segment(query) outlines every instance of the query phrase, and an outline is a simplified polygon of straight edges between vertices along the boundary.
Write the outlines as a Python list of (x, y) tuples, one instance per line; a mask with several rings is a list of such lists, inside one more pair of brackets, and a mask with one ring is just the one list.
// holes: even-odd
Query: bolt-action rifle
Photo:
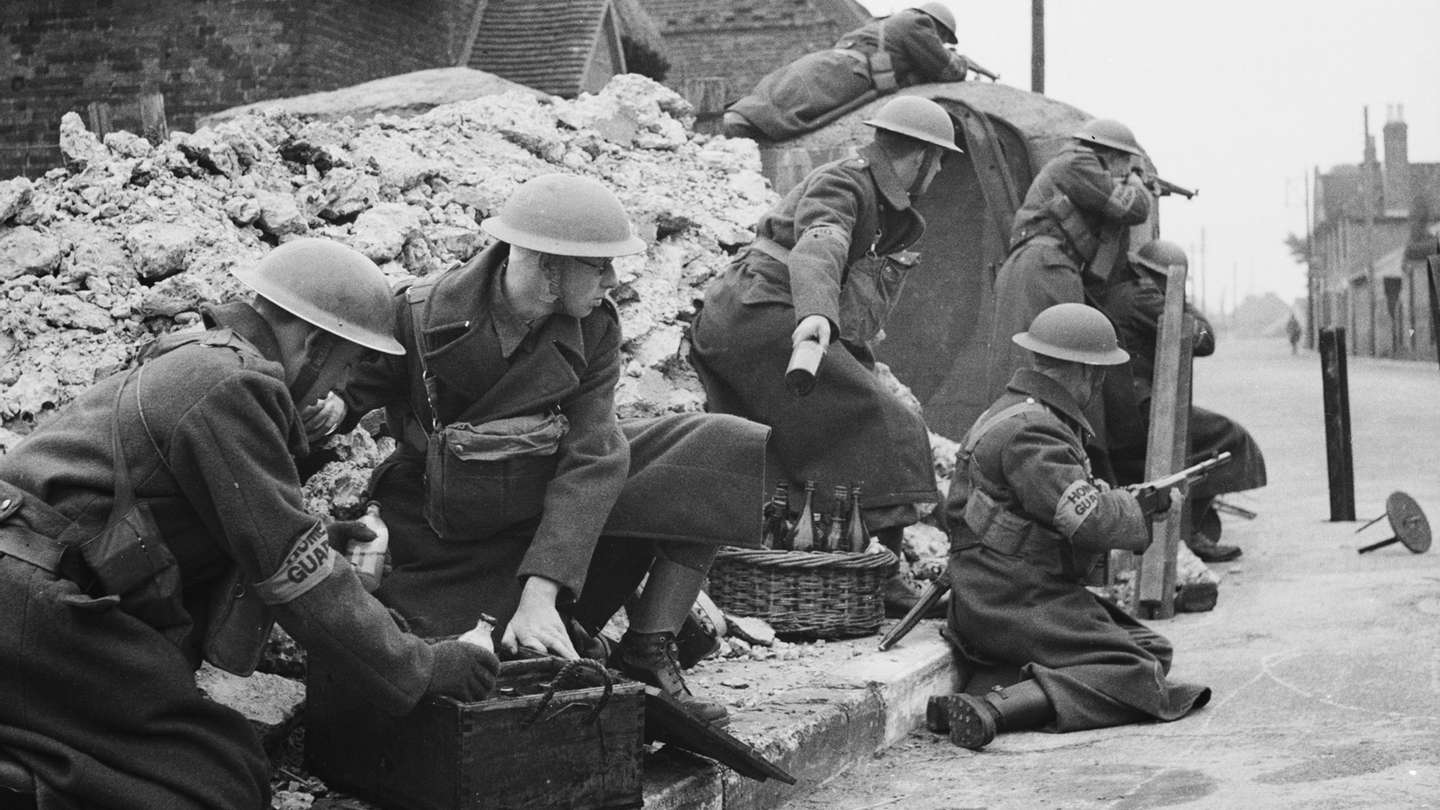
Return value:
[[(886, 651), (902, 640), (952, 587), (947, 572), (929, 583), (917, 602), (903, 618), (883, 636), (878, 646), (880, 651)], [(1138, 499), (1145, 497), (1154, 498), (1158, 493), (1167, 491), (1182, 484), (1199, 481), (1219, 467), (1231, 461), (1231, 453), (1227, 451), (1169, 475), (1127, 487), (1131, 491), (1135, 493)]]
[(1139, 167), (1135, 167), (1130, 170), (1139, 175), (1146, 186), (1157, 196), (1173, 194), (1182, 196), (1187, 199), (1191, 199), (1198, 194), (1198, 189), (1189, 189), (1164, 179), (1154, 174), (1150, 174)]

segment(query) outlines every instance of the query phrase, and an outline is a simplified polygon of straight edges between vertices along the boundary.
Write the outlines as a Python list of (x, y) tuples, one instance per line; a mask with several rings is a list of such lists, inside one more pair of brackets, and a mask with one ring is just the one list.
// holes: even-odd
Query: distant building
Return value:
[(634, 59), (663, 70), (665, 56), (655, 27), (636, 0), (415, 0), (403, 3), (380, 0), (112, 0), (98, 3), (58, 3), (51, 0), (8, 0), (0, 5), (0, 82), (0, 177), (39, 173), (59, 164), (58, 124), (65, 111), (78, 111), (96, 132), (119, 128), (142, 133), (139, 97), (161, 98), (169, 129), (191, 130), (202, 116), (244, 104), (337, 89), (379, 78), (432, 68), (467, 65), (552, 94), (568, 97), (598, 89)]
[(1356, 354), (1383, 357), (1431, 359), (1437, 355), (1432, 327), (1425, 256), (1435, 251), (1435, 235), (1440, 228), (1440, 163), (1411, 163), (1408, 154), (1408, 130), (1401, 105), (1390, 106), (1382, 132), (1384, 148), (1383, 163), (1378, 157), (1366, 112), (1363, 160), (1357, 165), (1338, 166), (1325, 173), (1315, 172), (1311, 253), (1313, 271), (1312, 312), (1316, 325), (1346, 327), (1348, 347)]
[(828, 49), (843, 35), (875, 18), (854, 0), (638, 0), (659, 27), (670, 66), (665, 82), (695, 104), (701, 119), (718, 113), (725, 103), (746, 94), (765, 74), (810, 52)]

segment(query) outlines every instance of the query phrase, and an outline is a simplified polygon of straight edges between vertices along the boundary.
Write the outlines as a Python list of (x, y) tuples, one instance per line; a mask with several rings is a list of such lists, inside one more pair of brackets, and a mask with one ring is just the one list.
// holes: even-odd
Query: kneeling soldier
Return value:
[(947, 634), (975, 674), (970, 689), (997, 683), (993, 691), (932, 697), (929, 718), (932, 730), (948, 730), (953, 743), (976, 750), (991, 742), (998, 731), (1040, 728), (1060, 732), (1118, 725), (1146, 719), (1174, 720), (1209, 701), (1209, 688), (1166, 682), (1173, 650), (1167, 641), (1085, 587), (1085, 574), (1113, 548), (1141, 552), (1150, 544), (1149, 516), (1168, 507), (1168, 490), (1141, 496), (1094, 479), (1083, 447), (1091, 429), (1081, 411), (1101, 389), (1106, 366), (1127, 362), (1110, 324), (1101, 312), (1082, 304), (1059, 304), (1043, 311), (1013, 341), (1033, 354), (1032, 368), (1016, 370), (1003, 395), (980, 417), (963, 440), (944, 513), (952, 543), (949, 570), (953, 591)]
[(41, 807), (258, 808), (270, 805), (269, 762), (246, 718), (201, 696), (193, 676), (202, 659), (245, 676), (254, 670), (274, 619), (311, 653), (334, 658), (380, 711), (402, 715), (431, 693), (478, 700), (492, 689), (499, 662), (489, 650), (457, 640), (432, 644), (401, 631), (384, 607), (366, 593), (352, 568), (330, 549), (329, 537), (355, 532), (358, 524), (324, 524), (304, 507), (295, 459), (308, 455), (306, 404), (344, 380), (350, 365), (368, 351), (399, 355), (387, 282), (373, 262), (348, 247), (315, 238), (286, 243), (237, 276), (258, 294), (254, 301), (211, 307), (204, 314), (209, 331), (161, 337), (138, 368), (100, 382), (0, 459), (0, 733), (0, 775), (15, 776), (17, 760)]

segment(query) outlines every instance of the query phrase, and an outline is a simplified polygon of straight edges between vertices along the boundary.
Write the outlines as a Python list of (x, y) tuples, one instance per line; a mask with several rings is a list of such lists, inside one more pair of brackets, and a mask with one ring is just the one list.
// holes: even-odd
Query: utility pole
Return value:
[(1315, 268), (1312, 239), (1313, 223), (1313, 211), (1311, 203), (1311, 183), (1312, 179), (1307, 166), (1304, 178), (1305, 222), (1305, 248), (1307, 291), (1306, 301), (1307, 313), (1306, 336), (1306, 349), (1315, 349), (1318, 306), (1317, 282), (1315, 276)]
[(1045, 85), (1045, 47), (1044, 0), (1032, 0), (1032, 43), (1031, 88), (1034, 93), (1043, 94)]

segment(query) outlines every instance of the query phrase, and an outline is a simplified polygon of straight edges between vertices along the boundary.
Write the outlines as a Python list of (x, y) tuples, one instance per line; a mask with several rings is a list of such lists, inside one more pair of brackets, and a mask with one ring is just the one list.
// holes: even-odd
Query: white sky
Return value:
[[(1360, 162), (1363, 152), (1363, 109), (1369, 105), (1370, 127), (1383, 160), (1382, 128), (1390, 105), (1403, 104), (1411, 162), (1440, 162), (1440, 0), (1047, 0), (1046, 5), (1046, 94), (1100, 117), (1114, 118), (1129, 124), (1165, 179), (1201, 191), (1191, 202), (1175, 196), (1162, 198), (1161, 234), (1190, 251), (1192, 271), (1202, 272), (1208, 306), (1229, 310), (1238, 295), (1273, 291), (1288, 301), (1304, 294), (1304, 268), (1292, 261), (1282, 241), (1288, 233), (1304, 234), (1305, 178), (1313, 169)], [(1000, 82), (1030, 89), (1031, 3), (1027, 0), (948, 0), (958, 19), (959, 50), (1002, 76)], [(919, 5), (919, 0), (859, 0), (876, 15)], [(1204, 230), (1204, 264), (1198, 255)]]

